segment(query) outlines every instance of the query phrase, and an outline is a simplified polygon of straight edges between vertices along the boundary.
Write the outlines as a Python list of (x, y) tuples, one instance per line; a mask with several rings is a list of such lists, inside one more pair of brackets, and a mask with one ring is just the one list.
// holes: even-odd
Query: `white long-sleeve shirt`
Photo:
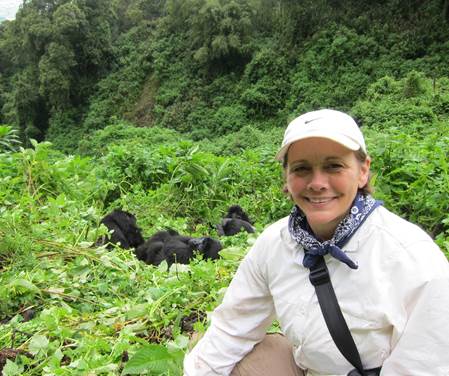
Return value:
[[(334, 289), (342, 311), (360, 354), (364, 367), (368, 369), (383, 365), (381, 376), (449, 376), (449, 265), (447, 259), (430, 237), (420, 228), (395, 215), (383, 207), (377, 207), (342, 249), (360, 266), (355, 271), (330, 256), (325, 257)], [(184, 376), (229, 375), (235, 365), (264, 337), (266, 329), (275, 317), (279, 320), (282, 330), (293, 345), (295, 362), (310, 376), (328, 375), (345, 375), (353, 368), (340, 353), (329, 334), (314, 289), (309, 280), (309, 270), (302, 266), (304, 251), (289, 235), (286, 217), (268, 227), (259, 237), (255, 244), (242, 261), (226, 293), (222, 303), (212, 314), (211, 324), (204, 336), (184, 360)]]

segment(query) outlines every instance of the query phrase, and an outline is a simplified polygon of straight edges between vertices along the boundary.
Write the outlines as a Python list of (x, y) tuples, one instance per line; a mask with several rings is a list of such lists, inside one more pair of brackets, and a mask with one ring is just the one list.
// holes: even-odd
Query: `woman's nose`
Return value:
[(314, 191), (321, 191), (327, 189), (328, 185), (328, 178), (326, 174), (319, 170), (314, 170), (310, 176), (310, 180), (307, 188)]

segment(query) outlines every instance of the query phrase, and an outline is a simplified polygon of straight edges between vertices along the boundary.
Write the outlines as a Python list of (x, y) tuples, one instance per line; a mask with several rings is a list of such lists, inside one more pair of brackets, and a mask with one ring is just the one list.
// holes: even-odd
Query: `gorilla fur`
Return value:
[(99, 222), (105, 225), (111, 233), (110, 235), (104, 236), (97, 240), (96, 245), (103, 245), (108, 243), (107, 248), (112, 249), (114, 244), (119, 244), (123, 249), (136, 248), (144, 242), (144, 240), (141, 234), (141, 230), (137, 225), (135, 215), (120, 209), (115, 209), (110, 213), (108, 214)]
[(195, 251), (201, 253), (205, 259), (217, 259), (219, 256), (218, 252), (223, 248), (220, 242), (209, 237), (195, 238), (180, 235), (179, 233), (171, 229), (166, 230), (157, 232), (135, 250), (136, 257), (140, 260), (148, 264), (159, 265), (162, 261), (166, 260), (169, 267), (174, 263), (188, 264), (194, 256)]
[(254, 233), (256, 229), (252, 226), (252, 222), (242, 208), (238, 205), (234, 205), (228, 208), (227, 213), (220, 224), (217, 225), (217, 231), (220, 236), (231, 236), (243, 231), (250, 233)]
[(234, 205), (229, 207), (227, 213), (224, 218), (233, 218), (242, 220), (247, 222), (251, 224), (253, 223), (249, 218), (245, 211), (238, 205)]

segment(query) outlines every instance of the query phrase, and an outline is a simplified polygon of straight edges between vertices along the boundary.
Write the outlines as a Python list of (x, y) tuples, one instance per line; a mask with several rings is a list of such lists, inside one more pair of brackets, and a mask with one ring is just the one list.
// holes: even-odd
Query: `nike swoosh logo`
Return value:
[(315, 118), (304, 121), (304, 124), (307, 124), (314, 121), (321, 119), (321, 117), (316, 117), (318, 118)]

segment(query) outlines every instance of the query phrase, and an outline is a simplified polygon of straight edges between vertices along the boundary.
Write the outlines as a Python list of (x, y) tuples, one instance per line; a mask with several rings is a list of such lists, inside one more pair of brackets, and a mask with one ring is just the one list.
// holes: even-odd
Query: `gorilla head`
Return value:
[(193, 238), (189, 241), (194, 244), (195, 249), (196, 249), (202, 254), (205, 259), (219, 259), (219, 252), (222, 248), (222, 244), (219, 241), (209, 237), (203, 237), (201, 238)]
[(225, 214), (225, 218), (233, 218), (240, 219), (247, 222), (251, 224), (253, 223), (243, 209), (238, 205), (234, 205), (229, 207), (226, 216)]
[[(100, 245), (108, 243), (113, 244), (119, 244), (123, 249), (135, 248), (144, 242), (144, 240), (141, 234), (141, 230), (137, 225), (135, 215), (120, 209), (115, 209), (104, 217), (100, 222), (106, 226), (112, 233), (108, 236), (100, 238), (96, 244)], [(108, 244), (108, 248), (112, 248), (112, 246)]]
[(217, 231), (220, 236), (231, 236), (243, 231), (250, 233), (254, 233), (255, 229), (252, 225), (252, 223), (248, 216), (244, 211), (239, 205), (234, 205), (228, 208), (227, 213), (220, 224), (217, 225)]

